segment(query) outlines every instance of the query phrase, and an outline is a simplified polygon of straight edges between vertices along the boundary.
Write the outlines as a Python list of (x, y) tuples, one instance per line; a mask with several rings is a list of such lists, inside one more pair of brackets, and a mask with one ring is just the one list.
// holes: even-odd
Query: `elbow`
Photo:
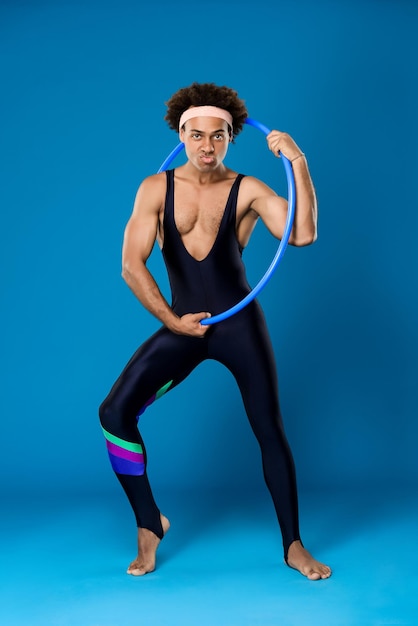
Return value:
[(140, 281), (143, 275), (143, 270), (146, 264), (137, 263), (139, 262), (133, 263), (123, 259), (122, 264), (121, 276), (128, 286), (131, 288)]
[(129, 268), (128, 265), (124, 263), (122, 266), (121, 276), (124, 281), (129, 285), (132, 283), (132, 273)]
[(313, 244), (317, 239), (317, 233), (316, 231), (308, 235), (295, 237), (292, 242), (292, 244), (296, 247), (305, 247)]

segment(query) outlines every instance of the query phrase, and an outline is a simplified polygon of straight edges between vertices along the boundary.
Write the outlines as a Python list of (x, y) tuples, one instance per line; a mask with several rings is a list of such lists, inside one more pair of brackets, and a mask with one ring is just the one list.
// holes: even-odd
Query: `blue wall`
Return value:
[[(413, 1), (260, 2), (254, 12), (237, 2), (148, 4), (86, 0), (82, 2), (1, 2), (0, 11), (1, 97), (1, 202), (2, 428), (1, 479), (4, 490), (102, 490), (114, 485), (97, 421), (97, 407), (135, 348), (159, 326), (141, 307), (120, 278), (120, 251), (123, 232), (139, 181), (156, 170), (178, 138), (164, 124), (165, 101), (180, 87), (197, 80), (231, 85), (245, 99), (252, 117), (293, 135), (307, 154), (318, 195), (320, 214), (318, 243), (305, 249), (289, 249), (277, 274), (261, 296), (272, 335), (278, 363), (282, 407), (302, 488), (416, 482), (418, 302), (416, 249), (418, 202), (417, 184), (417, 50), (418, 5)], [(150, 472), (156, 486), (241, 485), (244, 478), (255, 486), (261, 483), (260, 458), (231, 375), (216, 363), (205, 363), (177, 390), (161, 399), (143, 418), (142, 427), (150, 455)], [(226, 161), (234, 168), (257, 175), (285, 194), (282, 166), (267, 151), (260, 133), (246, 128)], [(245, 255), (252, 283), (261, 277), (277, 246), (260, 225)], [(167, 294), (166, 274), (156, 249), (150, 266)]]

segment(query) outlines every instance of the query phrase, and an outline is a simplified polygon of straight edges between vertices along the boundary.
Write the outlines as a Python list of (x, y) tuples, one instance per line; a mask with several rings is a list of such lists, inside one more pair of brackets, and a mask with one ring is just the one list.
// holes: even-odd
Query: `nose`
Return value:
[(203, 143), (202, 148), (205, 153), (209, 153), (214, 151), (214, 146), (211, 138), (209, 137), (207, 137)]

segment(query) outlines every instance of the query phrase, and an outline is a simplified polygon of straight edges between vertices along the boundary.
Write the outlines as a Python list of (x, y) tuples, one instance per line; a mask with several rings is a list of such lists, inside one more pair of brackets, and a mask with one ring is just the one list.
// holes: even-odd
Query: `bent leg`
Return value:
[(126, 494), (134, 512), (138, 527), (151, 530), (160, 540), (164, 533), (161, 516), (153, 496), (146, 472), (147, 459), (145, 446), (137, 427), (138, 419), (150, 404), (182, 381), (202, 359), (203, 344), (200, 340), (173, 334), (163, 327), (140, 347), (130, 360), (99, 409), (100, 418), (112, 467)]

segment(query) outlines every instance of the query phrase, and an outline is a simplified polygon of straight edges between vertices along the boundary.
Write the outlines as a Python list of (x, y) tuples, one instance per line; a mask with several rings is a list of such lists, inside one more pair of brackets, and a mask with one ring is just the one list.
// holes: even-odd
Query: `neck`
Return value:
[(230, 171), (223, 163), (219, 164), (216, 168), (207, 171), (203, 171), (197, 168), (189, 160), (185, 165), (181, 167), (182, 173), (189, 179), (199, 184), (209, 184), (227, 178)]

